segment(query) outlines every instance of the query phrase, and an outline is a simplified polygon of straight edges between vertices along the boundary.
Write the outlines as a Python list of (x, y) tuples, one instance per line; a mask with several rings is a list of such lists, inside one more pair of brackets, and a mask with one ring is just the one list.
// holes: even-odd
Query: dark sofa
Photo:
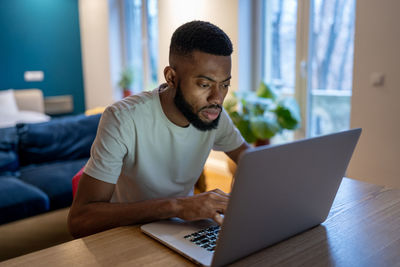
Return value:
[(7, 128), (0, 128), (0, 224), (6, 223), (53, 210), (70, 206), (72, 202), (72, 177), (85, 165), (90, 153), (90, 148), (96, 134), (99, 121), (101, 114), (89, 116), (80, 115), (56, 118), (44, 123), (28, 124), (19, 124), (15, 127)]

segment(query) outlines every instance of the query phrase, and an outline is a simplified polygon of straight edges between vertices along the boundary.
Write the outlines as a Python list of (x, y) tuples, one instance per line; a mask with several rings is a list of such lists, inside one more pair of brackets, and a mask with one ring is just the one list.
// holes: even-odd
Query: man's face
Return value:
[(218, 56), (196, 51), (192, 53), (192, 59), (182, 60), (176, 70), (178, 82), (176, 88), (176, 94), (174, 100), (175, 105), (190, 123), (198, 129), (204, 131), (214, 129), (217, 127), (222, 108), (222, 104), (230, 86), (231, 70), (231, 60), (230, 56)]

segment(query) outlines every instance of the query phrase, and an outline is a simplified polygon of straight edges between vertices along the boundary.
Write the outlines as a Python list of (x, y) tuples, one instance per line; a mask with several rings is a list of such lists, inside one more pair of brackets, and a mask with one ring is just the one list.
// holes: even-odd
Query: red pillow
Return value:
[(82, 167), (81, 170), (78, 171), (72, 179), (72, 183), (73, 197), (75, 196), (79, 183), (80, 180), (82, 176), (84, 169), (84, 167)]

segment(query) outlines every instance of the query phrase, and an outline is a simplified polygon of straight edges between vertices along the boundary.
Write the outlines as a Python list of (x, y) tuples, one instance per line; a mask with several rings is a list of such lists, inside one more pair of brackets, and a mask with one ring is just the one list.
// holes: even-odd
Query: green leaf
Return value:
[(132, 70), (128, 67), (125, 67), (121, 73), (121, 76), (119, 82), (118, 81), (118, 86), (123, 89), (129, 89), (133, 81), (133, 74)]
[(273, 89), (263, 82), (261, 82), (259, 87), (257, 91), (256, 92), (256, 96), (263, 98), (266, 98), (274, 100), (277, 98), (277, 93)]
[(255, 104), (252, 109), (252, 114), (255, 116), (263, 115), (265, 111), (264, 107), (263, 106), (259, 104)]
[(300, 125), (301, 121), (300, 110), (298, 105), (295, 99), (291, 98), (287, 98), (280, 101), (275, 111), (279, 125), (283, 128), (292, 130), (297, 129)]
[(223, 105), (225, 109), (229, 114), (235, 110), (238, 102), (236, 98), (234, 97), (230, 97), (226, 98), (223, 104)]
[(250, 122), (247, 120), (243, 120), (243, 119), (239, 121), (237, 122), (239, 123), (235, 124), (238, 129), (245, 140), (249, 143), (254, 143), (257, 139), (255, 135), (253, 133), (250, 127)]
[(280, 131), (280, 128), (275, 116), (259, 116), (250, 119), (250, 127), (254, 134), (258, 139), (268, 139), (273, 137), (276, 133)]
[(229, 115), (233, 123), (237, 126), (240, 122), (242, 120), (243, 120), (241, 115), (236, 111), (232, 111), (234, 112), (229, 113)]

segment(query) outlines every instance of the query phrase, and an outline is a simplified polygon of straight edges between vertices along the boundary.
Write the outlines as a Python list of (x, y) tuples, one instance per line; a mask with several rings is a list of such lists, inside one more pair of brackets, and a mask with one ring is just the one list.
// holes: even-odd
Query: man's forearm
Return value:
[(68, 225), (70, 232), (75, 238), (85, 236), (120, 226), (149, 222), (150, 221), (169, 218), (176, 217), (179, 212), (179, 207), (175, 199), (158, 199), (132, 203), (119, 203), (97, 202), (88, 203), (80, 206), (72, 205), (68, 219)]
[(111, 203), (103, 201), (89, 201), (75, 199), (71, 207), (68, 219), (68, 224), (70, 232), (75, 238), (85, 236), (120, 226), (142, 223), (174, 217), (178, 217), (185, 220), (214, 219), (219, 223), (223, 222), (218, 220), (219, 214), (224, 213), (228, 203), (229, 195), (218, 189), (191, 196), (166, 199), (157, 199), (131, 203)]

